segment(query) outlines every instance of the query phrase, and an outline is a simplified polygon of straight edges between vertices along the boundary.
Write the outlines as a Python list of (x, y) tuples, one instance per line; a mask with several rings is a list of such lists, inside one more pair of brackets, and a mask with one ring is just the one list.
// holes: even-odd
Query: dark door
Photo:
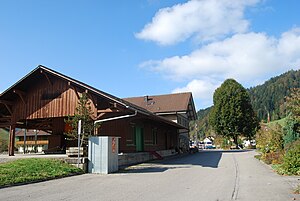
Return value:
[(136, 151), (140, 152), (143, 151), (144, 151), (144, 143), (143, 128), (141, 126), (137, 126), (135, 127), (135, 131), (136, 147)]

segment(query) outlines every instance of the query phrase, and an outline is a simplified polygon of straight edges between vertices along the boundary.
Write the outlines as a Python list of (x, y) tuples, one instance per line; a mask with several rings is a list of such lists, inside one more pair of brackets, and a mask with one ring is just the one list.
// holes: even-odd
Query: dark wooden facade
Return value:
[[(178, 136), (177, 133), (177, 128), (159, 123), (154, 121), (145, 119), (140, 117), (134, 118), (115, 121), (108, 122), (102, 125), (99, 129), (99, 134), (107, 136), (116, 136), (121, 137), (119, 145), (120, 152), (150, 151), (156, 151), (160, 150), (173, 149), (177, 147)], [(142, 131), (143, 147), (142, 150), (138, 150), (137, 144), (139, 143), (136, 134), (137, 136), (136, 129), (141, 127)]]
[[(98, 132), (99, 135), (117, 136), (121, 137), (120, 144), (120, 151), (122, 152), (159, 150), (171, 148), (176, 148), (178, 139), (177, 129), (182, 127), (173, 122), (157, 116), (150, 112), (123, 100), (89, 86), (85, 84), (61, 74), (43, 66), (39, 66), (18, 82), (0, 95), (0, 127), (8, 127), (10, 130), (9, 155), (14, 155), (15, 128), (19, 128), (36, 129), (45, 131), (51, 134), (48, 138), (49, 144), (49, 149), (57, 147), (64, 149), (66, 145), (64, 133), (65, 127), (65, 118), (69, 115), (73, 115), (78, 104), (79, 97), (83, 92), (87, 93), (91, 105), (92, 113), (92, 119), (96, 121), (102, 119), (136, 113), (137, 115), (132, 118), (103, 122)], [(137, 140), (140, 141), (140, 136), (143, 141), (140, 148), (136, 147)], [(137, 139), (131, 136), (137, 136)]]

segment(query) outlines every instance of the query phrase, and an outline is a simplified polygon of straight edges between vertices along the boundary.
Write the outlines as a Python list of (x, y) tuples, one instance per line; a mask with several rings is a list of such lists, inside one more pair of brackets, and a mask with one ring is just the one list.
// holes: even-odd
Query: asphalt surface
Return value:
[(107, 200), (150, 201), (170, 200), (187, 201), (191, 200), (206, 201), (228, 201), (232, 200), (255, 201), (277, 201), (300, 200), (300, 195), (292, 194), (292, 190), (296, 185), (300, 183), (300, 177), (288, 177), (280, 176), (273, 172), (270, 167), (262, 163), (253, 157), (255, 153), (254, 151), (207, 151), (151, 163), (146, 163), (139, 165), (130, 167), (118, 173), (108, 175), (88, 174), (26, 185), (4, 188), (0, 189), (0, 200), (6, 201), (15, 200), (30, 200), (34, 201), (47, 200)]

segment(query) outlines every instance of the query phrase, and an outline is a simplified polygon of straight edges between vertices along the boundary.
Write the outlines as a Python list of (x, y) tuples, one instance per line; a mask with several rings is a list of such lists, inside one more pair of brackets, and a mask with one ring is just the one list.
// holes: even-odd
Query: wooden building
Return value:
[(31, 129), (41, 130), (51, 134), (48, 137), (48, 149), (57, 148), (64, 150), (68, 144), (64, 134), (66, 126), (65, 121), (67, 116), (74, 115), (80, 97), (82, 93), (86, 93), (89, 99), (91, 108), (93, 113), (91, 117), (94, 121), (103, 120), (101, 127), (94, 132), (98, 135), (120, 136), (120, 152), (151, 151), (178, 148), (178, 130), (187, 128), (174, 122), (162, 117), (156, 115), (148, 110), (104, 92), (43, 66), (39, 66), (31, 72), (5, 91), (0, 96), (0, 128), (9, 128), (10, 134), (9, 155), (14, 155), (15, 136), (16, 128)]
[(196, 120), (197, 116), (194, 104), (192, 93), (188, 92), (184, 93), (166, 94), (162, 95), (148, 96), (125, 98), (125, 100), (145, 109), (149, 111), (158, 116), (166, 118), (184, 127), (183, 129), (178, 129), (179, 136), (180, 140), (179, 145), (180, 148), (185, 150), (185, 151), (189, 149), (189, 125), (190, 121)]
[(48, 136), (50, 136), (50, 134), (44, 131), (40, 130), (32, 130), (18, 129), (15, 134), (16, 136), (16, 147), (19, 153), (41, 153), (46, 150), (48, 150)]

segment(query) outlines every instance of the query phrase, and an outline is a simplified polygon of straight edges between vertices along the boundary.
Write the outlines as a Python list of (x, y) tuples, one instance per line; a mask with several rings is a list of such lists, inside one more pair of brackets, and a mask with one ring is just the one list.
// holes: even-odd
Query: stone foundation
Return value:
[[(118, 157), (118, 165), (120, 166), (124, 166), (131, 165), (153, 160), (157, 158), (148, 152), (138, 152), (136, 153), (127, 153), (119, 154)], [(79, 168), (83, 169), (86, 173), (88, 169), (88, 158), (86, 157), (81, 157), (79, 161)], [(170, 156), (175, 155), (178, 153), (173, 149), (169, 150), (156, 151), (156, 152), (163, 157), (167, 157)], [(75, 166), (76, 168), (77, 166), (77, 157), (69, 157), (64, 159), (67, 163)]]
[[(118, 162), (119, 166), (123, 166), (135, 164), (144, 162), (156, 159), (157, 158), (148, 152), (140, 152), (138, 153), (127, 153), (119, 154), (118, 158), (119, 156)], [(178, 153), (173, 149), (169, 150), (156, 151), (156, 152), (163, 157), (167, 157), (170, 156), (175, 155)]]
[(83, 172), (87, 172), (88, 168), (88, 159), (87, 157), (83, 157), (79, 158), (79, 166), (78, 163), (78, 158), (74, 157), (67, 157), (69, 158), (65, 158), (64, 161), (69, 164), (74, 165), (72, 166), (78, 167), (83, 170), (85, 171)]

